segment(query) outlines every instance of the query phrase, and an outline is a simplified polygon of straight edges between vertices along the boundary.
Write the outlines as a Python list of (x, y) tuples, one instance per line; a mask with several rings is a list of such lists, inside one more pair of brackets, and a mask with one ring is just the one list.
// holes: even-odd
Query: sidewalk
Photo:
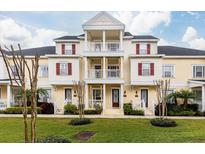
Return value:
[[(116, 116), (110, 115), (85, 115), (86, 118), (115, 118), (130, 119), (128, 118), (133, 119), (148, 119), (157, 118), (157, 116), (129, 116), (123, 115), (125, 116), (120, 116), (114, 115)], [(39, 114), (38, 117), (41, 118), (77, 118), (80, 116), (76, 115), (56, 115), (50, 114), (52, 115), (46, 114)], [(172, 119), (204, 119), (205, 121), (205, 117), (199, 117), (201, 116), (196, 117), (184, 116), (185, 117), (181, 116), (180, 117), (178, 116), (170, 116), (167, 118)], [(0, 118), (13, 117), (24, 117), (20, 114), (0, 114)], [(27, 116), (30, 117), (30, 115)]]

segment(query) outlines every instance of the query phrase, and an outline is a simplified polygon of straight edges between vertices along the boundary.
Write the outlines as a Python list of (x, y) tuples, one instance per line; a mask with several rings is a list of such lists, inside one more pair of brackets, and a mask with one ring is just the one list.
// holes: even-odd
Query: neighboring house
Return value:
[[(38, 83), (39, 87), (47, 89), (49, 96), (40, 98), (43, 101), (53, 102), (55, 106), (55, 114), (62, 114), (65, 103), (70, 103), (77, 104), (77, 95), (75, 90), (73, 90), (73, 81), (85, 80), (85, 109), (93, 108), (95, 104), (102, 104), (104, 114), (108, 115), (123, 114), (123, 104), (131, 102), (134, 108), (145, 109), (146, 115), (152, 115), (154, 110), (154, 105), (157, 103), (156, 94), (153, 81), (161, 79), (171, 79), (171, 90), (178, 90), (184, 88), (192, 88), (198, 95), (196, 102), (200, 104), (200, 110), (205, 111), (205, 51), (171, 46), (157, 46), (159, 39), (153, 36), (147, 35), (133, 35), (129, 32), (125, 32), (125, 25), (107, 13), (101, 12), (81, 26), (85, 33), (77, 36), (65, 36), (54, 39), (56, 46), (52, 46), (30, 49), (26, 49), (22, 51), (29, 59), (37, 52), (41, 56)], [(12, 103), (13, 99), (6, 71), (2, 58), (0, 56), (0, 105), (9, 107)]]

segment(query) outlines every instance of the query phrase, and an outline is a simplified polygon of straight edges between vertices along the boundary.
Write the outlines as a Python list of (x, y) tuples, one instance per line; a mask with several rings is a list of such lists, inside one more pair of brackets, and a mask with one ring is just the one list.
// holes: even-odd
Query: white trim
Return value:
[(147, 97), (148, 101), (147, 99), (148, 103), (147, 101), (148, 105), (147, 103), (148, 107), (146, 107), (146, 102), (144, 108), (147, 109), (149, 108), (149, 88), (145, 87), (141, 87), (140, 90), (140, 106), (142, 102), (141, 101), (141, 90), (143, 89), (147, 90)]
[[(175, 78), (175, 66), (177, 65), (173, 64), (162, 64), (162, 77), (165, 78)], [(171, 71), (172, 75), (171, 77), (165, 77), (164, 71), (164, 67), (167, 67), (165, 66), (172, 67), (173, 67), (173, 71)]]

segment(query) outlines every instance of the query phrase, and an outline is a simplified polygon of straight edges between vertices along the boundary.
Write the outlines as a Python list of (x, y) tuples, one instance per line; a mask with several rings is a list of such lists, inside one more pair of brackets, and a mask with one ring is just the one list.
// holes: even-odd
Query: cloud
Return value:
[(200, 14), (198, 12), (188, 11), (187, 12), (188, 14), (194, 16), (195, 16), (196, 19), (199, 19), (200, 18)]
[(0, 20), (0, 44), (2, 45), (6, 45), (8, 46), (12, 44), (13, 45), (20, 43), (22, 47), (23, 48), (32, 47), (49, 45), (53, 45), (53, 39), (55, 38), (66, 34), (66, 32), (53, 30), (51, 29), (39, 28), (35, 27), (20, 23), (11, 18), (1, 17)]
[(188, 28), (187, 26), (186, 32), (184, 34), (182, 38), (182, 41), (186, 43), (192, 48), (201, 49), (205, 49), (205, 39), (201, 37), (199, 37), (196, 29), (190, 26)]
[(163, 24), (166, 26), (168, 26), (171, 21), (171, 13), (169, 12), (140, 12), (135, 15), (134, 14), (133, 12), (118, 12), (113, 14), (114, 18), (115, 17), (125, 24), (127, 28), (127, 30), (134, 34), (140, 34), (145, 33), (145, 34), (149, 33), (155, 28), (161, 24)]

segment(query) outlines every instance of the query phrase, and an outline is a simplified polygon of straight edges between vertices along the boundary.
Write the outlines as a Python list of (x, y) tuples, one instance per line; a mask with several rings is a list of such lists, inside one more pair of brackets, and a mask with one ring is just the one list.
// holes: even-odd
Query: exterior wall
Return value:
[(6, 101), (7, 97), (7, 85), (0, 85), (1, 91), (1, 95), (0, 100), (4, 100), (6, 104), (7, 99)]

